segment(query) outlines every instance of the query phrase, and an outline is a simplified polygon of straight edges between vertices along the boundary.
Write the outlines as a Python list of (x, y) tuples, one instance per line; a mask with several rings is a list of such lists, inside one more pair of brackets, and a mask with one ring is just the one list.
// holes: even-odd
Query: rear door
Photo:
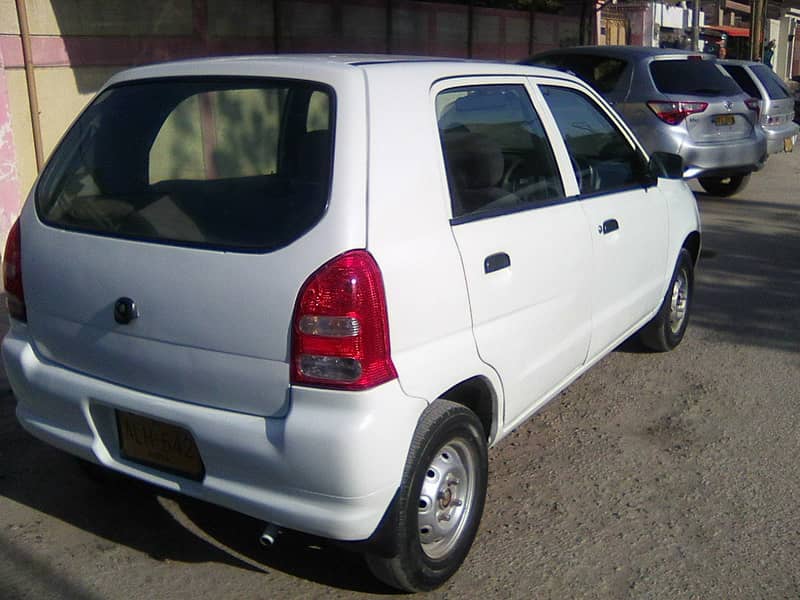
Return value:
[(587, 220), (579, 204), (566, 196), (558, 165), (569, 165), (562, 148), (558, 160), (550, 140), (557, 134), (553, 127), (546, 129), (533, 105), (525, 78), (483, 78), (443, 83), (435, 89), (438, 119), (452, 202), (452, 232), (458, 245), (467, 284), (476, 344), (481, 358), (498, 372), (503, 382), (506, 427), (511, 427), (531, 411), (584, 363), (590, 336), (590, 280), (591, 246)]
[(651, 185), (646, 173), (647, 159), (613, 115), (585, 90), (570, 82), (541, 82), (539, 87), (556, 123), (572, 163), (578, 195), (577, 202), (586, 215), (587, 231), (592, 243), (593, 263), (589, 276), (592, 313), (592, 336), (589, 351), (590, 359), (622, 340), (658, 306), (663, 292), (667, 246), (668, 218), (666, 199), (657, 187)]
[[(30, 330), (37, 351), (46, 359), (100, 379), (161, 396), (256, 414), (275, 415), (287, 409), (289, 380), (288, 345), (290, 321), (296, 295), (305, 278), (325, 260), (354, 244), (325, 223), (332, 182), (334, 92), (330, 86), (300, 81), (229, 78), (188, 78), (126, 83), (103, 92), (71, 129), (45, 170), (35, 193), (36, 214), (29, 210), (23, 221), (24, 271)], [(134, 302), (137, 319), (115, 319), (115, 305)]]

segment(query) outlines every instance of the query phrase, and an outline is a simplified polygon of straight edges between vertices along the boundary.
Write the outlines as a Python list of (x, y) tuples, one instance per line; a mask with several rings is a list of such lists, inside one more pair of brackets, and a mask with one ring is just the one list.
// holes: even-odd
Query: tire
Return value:
[(488, 457), (486, 436), (481, 423), (473, 412), (462, 406), (446, 400), (436, 400), (423, 414), (414, 433), (400, 488), (392, 508), (395, 516), (381, 525), (394, 530), (385, 533), (394, 538), (394, 551), (391, 556), (369, 554), (365, 556), (369, 568), (377, 578), (392, 587), (411, 592), (432, 590), (440, 586), (456, 572), (469, 552), (478, 528), (484, 507), (488, 475)]
[(725, 177), (702, 177), (698, 178), (700, 185), (710, 194), (721, 197), (728, 197), (733, 195), (742, 190), (747, 184), (750, 178), (750, 174), (744, 174)]
[(660, 352), (672, 350), (682, 341), (689, 321), (690, 311), (692, 304), (694, 286), (693, 275), (693, 262), (691, 256), (684, 247), (680, 253), (667, 291), (657, 314), (640, 332), (640, 338), (643, 344), (652, 350)]

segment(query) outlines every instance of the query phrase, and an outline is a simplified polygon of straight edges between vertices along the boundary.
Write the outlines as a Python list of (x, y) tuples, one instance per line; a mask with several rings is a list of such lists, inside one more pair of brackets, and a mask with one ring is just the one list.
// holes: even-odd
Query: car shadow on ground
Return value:
[[(723, 341), (779, 349), (791, 352), (799, 352), (800, 316), (796, 299), (800, 296), (800, 214), (794, 205), (777, 202), (752, 201), (745, 198), (722, 198), (702, 192), (695, 192), (701, 212), (705, 217), (703, 227), (703, 246), (695, 275), (695, 293), (689, 328), (703, 328)], [(616, 352), (639, 354), (651, 352), (639, 340), (636, 334), (616, 348)], [(733, 202), (738, 212), (731, 213), (730, 206)]]
[[(800, 217), (796, 205), (765, 201), (753, 201), (742, 198), (721, 198), (697, 192), (698, 205), (704, 218), (703, 250), (697, 272), (695, 301), (692, 313), (692, 325), (713, 332), (721, 341), (772, 348), (795, 353), (799, 352), (800, 315), (797, 300), (800, 295)], [(736, 212), (729, 211), (731, 203), (735, 204)]]

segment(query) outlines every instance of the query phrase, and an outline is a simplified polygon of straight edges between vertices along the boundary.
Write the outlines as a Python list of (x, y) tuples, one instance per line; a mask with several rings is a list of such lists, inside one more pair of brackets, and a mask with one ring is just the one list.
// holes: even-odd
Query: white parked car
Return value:
[(364, 552), (374, 574), (391, 585), (411, 591), (436, 588), (456, 571), (472, 544), (483, 511), (487, 480), (487, 450), (628, 337), (636, 333), (654, 350), (670, 350), (680, 342), (687, 326), (700, 239), (698, 211), (676, 155), (646, 153), (617, 114), (588, 86), (569, 74), (517, 65), (362, 56), (216, 58), (136, 68), (113, 76), (68, 132), (38, 179), (8, 241), (3, 272), (12, 326), (1, 347), (21, 423), (32, 435), (92, 463), (268, 521), (265, 540), (282, 527), (324, 536)]

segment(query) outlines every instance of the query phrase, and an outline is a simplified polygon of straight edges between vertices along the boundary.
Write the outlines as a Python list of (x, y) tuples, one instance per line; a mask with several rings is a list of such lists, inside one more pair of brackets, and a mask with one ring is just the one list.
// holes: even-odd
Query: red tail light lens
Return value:
[(708, 103), (704, 102), (691, 102), (681, 101), (671, 102), (649, 101), (647, 105), (659, 119), (670, 125), (676, 125), (682, 122), (689, 115), (702, 112), (708, 107)]
[(19, 219), (12, 227), (8, 234), (3, 262), (3, 278), (4, 286), (7, 296), (7, 305), (10, 316), (15, 319), (25, 322), (27, 317), (22, 280), (21, 251), (21, 245)]
[(750, 98), (745, 100), (746, 106), (751, 110), (755, 112), (756, 116), (756, 121), (758, 121), (760, 114), (760, 101), (754, 98)]
[(309, 277), (299, 294), (293, 319), (291, 366), (291, 379), (293, 384), (353, 390), (371, 388), (396, 378), (396, 371), (390, 356), (389, 333), (385, 293), (381, 273), (373, 257), (366, 250), (354, 250), (334, 258)]

